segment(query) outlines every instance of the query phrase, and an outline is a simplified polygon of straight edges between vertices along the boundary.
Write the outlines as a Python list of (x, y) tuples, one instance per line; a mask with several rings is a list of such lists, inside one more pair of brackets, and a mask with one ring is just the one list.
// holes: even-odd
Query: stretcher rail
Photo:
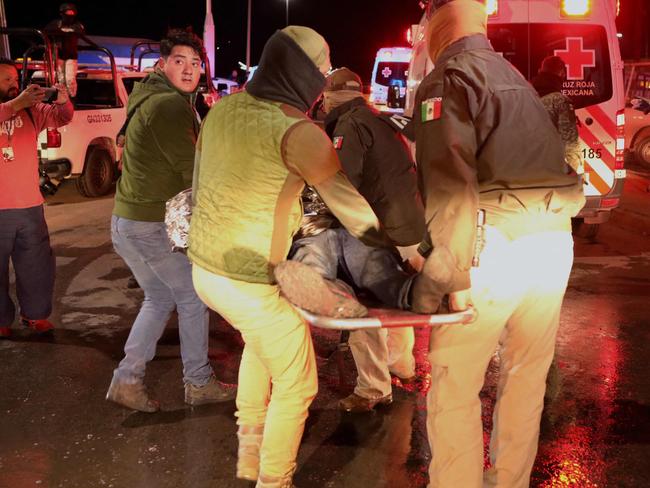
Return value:
[(306, 321), (312, 325), (319, 328), (344, 331), (349, 330), (407, 327), (431, 327), (443, 325), (462, 325), (471, 323), (477, 318), (477, 311), (471, 307), (464, 311), (451, 313), (426, 315), (402, 311), (379, 309), (369, 309), (369, 316), (360, 318), (336, 318), (317, 315), (299, 308), (297, 309)]

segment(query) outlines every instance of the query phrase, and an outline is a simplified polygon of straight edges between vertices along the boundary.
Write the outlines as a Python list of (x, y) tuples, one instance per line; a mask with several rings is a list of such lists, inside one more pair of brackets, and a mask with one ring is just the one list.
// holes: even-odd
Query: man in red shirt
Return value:
[(52, 104), (41, 103), (46, 91), (38, 85), (31, 85), (19, 93), (18, 73), (13, 61), (0, 58), (0, 337), (8, 337), (15, 317), (15, 306), (9, 295), (9, 259), (13, 264), (16, 276), (16, 292), (19, 304), (22, 324), (40, 332), (50, 331), (54, 327), (47, 319), (51, 312), (55, 269), (55, 263), (43, 210), (43, 198), (39, 189), (37, 146), (38, 134), (47, 127), (59, 127), (69, 123), (73, 115), (73, 108), (64, 85), (57, 85), (58, 93), (56, 101)]

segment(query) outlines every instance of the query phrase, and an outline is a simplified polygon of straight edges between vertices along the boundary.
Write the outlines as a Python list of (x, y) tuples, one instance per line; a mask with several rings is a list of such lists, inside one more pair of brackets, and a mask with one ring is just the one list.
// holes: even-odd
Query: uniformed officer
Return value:
[[(415, 280), (411, 295), (414, 312), (435, 312), (444, 294), (449, 294), (450, 309), (463, 310), (473, 303), (479, 313), (477, 322), (468, 326), (443, 326), (432, 330), (429, 356), (432, 380), (427, 400), (427, 430), (432, 452), (429, 487), (527, 487), (536, 452), (547, 370), (552, 360), (561, 304), (573, 261), (573, 247), (570, 218), (585, 204), (578, 176), (566, 174), (562, 141), (532, 87), (505, 59), (493, 50), (486, 36), (487, 15), (483, 4), (474, 0), (430, 0), (427, 30), (428, 52), (436, 68), (423, 80), (416, 94), (414, 123), (418, 169), (425, 194), (425, 213), (431, 250), (421, 275)], [(483, 433), (479, 395), (488, 363), (501, 339), (500, 374), (490, 447), (491, 469), (483, 475)], [(482, 208), (486, 221), (483, 232), (477, 232), (477, 211)]]
[(543, 60), (538, 74), (531, 82), (559, 133), (564, 144), (565, 150), (565, 160), (571, 169), (580, 175), (584, 174), (584, 162), (580, 152), (580, 146), (577, 119), (571, 98), (562, 93), (562, 88), (567, 75), (566, 65), (559, 56), (548, 56)]
[[(327, 115), (324, 122), (326, 132), (330, 136), (346, 176), (371, 206), (389, 237), (399, 247), (405, 259), (418, 257), (417, 248), (423, 237), (425, 228), (423, 206), (417, 187), (416, 173), (413, 161), (399, 131), (399, 122), (380, 114), (365, 102), (360, 76), (346, 68), (339, 68), (328, 75), (323, 96), (323, 108)], [(340, 275), (357, 288), (373, 294), (383, 305), (396, 308), (402, 306), (411, 277), (403, 268), (394, 249), (368, 246), (340, 226), (296, 241), (293, 247), (292, 259), (308, 265), (319, 271), (324, 278), (335, 280)], [(358, 371), (357, 383), (354, 392), (339, 402), (339, 408), (349, 412), (371, 411), (378, 404), (392, 403), (391, 373), (400, 378), (403, 384), (415, 382), (415, 361), (413, 356), (414, 334), (412, 327), (385, 330), (358, 330), (350, 334), (349, 343)], [(326, 297), (327, 287), (317, 290), (308, 287), (313, 280), (293, 280), (299, 289), (287, 289), (287, 282), (279, 278), (280, 285), (288, 297), (296, 297), (296, 292), (304, 294), (304, 299), (311, 304)]]

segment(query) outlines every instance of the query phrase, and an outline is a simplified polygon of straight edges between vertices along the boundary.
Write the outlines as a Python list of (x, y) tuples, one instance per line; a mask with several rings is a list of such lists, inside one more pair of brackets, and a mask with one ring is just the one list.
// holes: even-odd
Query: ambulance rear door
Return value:
[[(562, 90), (573, 102), (579, 122), (580, 149), (585, 165), (585, 192), (587, 203), (581, 214), (587, 223), (599, 223), (608, 220), (611, 210), (617, 206), (622, 191), (625, 174), (623, 167), (623, 95), (622, 66), (615, 28), (613, 7), (608, 3), (594, 2), (593, 9), (583, 16), (572, 18), (562, 17), (560, 10), (560, 2), (551, 0), (527, 1), (510, 0), (500, 2), (496, 15), (490, 17), (488, 24), (488, 35), (494, 48), (513, 64), (530, 81), (537, 73), (544, 57), (553, 55), (560, 56), (567, 66), (567, 77)], [(528, 20), (524, 19), (522, 12), (527, 3)]]

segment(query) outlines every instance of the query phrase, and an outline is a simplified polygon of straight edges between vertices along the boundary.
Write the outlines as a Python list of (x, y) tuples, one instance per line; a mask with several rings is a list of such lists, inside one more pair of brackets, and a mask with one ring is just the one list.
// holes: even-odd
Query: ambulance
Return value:
[(411, 48), (403, 47), (385, 47), (378, 50), (373, 67), (371, 82), (371, 88), (369, 101), (382, 111), (397, 112), (402, 112), (404, 108), (409, 63), (411, 58)]
[[(618, 206), (626, 174), (624, 167), (624, 99), (623, 68), (615, 23), (617, 8), (617, 0), (487, 0), (488, 20), (488, 36), (494, 49), (510, 62), (530, 81), (536, 74), (544, 57), (554, 55), (561, 57), (567, 66), (567, 79), (562, 90), (573, 102), (579, 122), (580, 151), (585, 164), (585, 193), (587, 202), (577, 221), (585, 227), (585, 234), (593, 238), (599, 224), (608, 221), (612, 210)], [(425, 36), (426, 12), (418, 25), (412, 27), (413, 51), (407, 84), (406, 115), (412, 116), (415, 93), (420, 82), (433, 67), (428, 57)]]

